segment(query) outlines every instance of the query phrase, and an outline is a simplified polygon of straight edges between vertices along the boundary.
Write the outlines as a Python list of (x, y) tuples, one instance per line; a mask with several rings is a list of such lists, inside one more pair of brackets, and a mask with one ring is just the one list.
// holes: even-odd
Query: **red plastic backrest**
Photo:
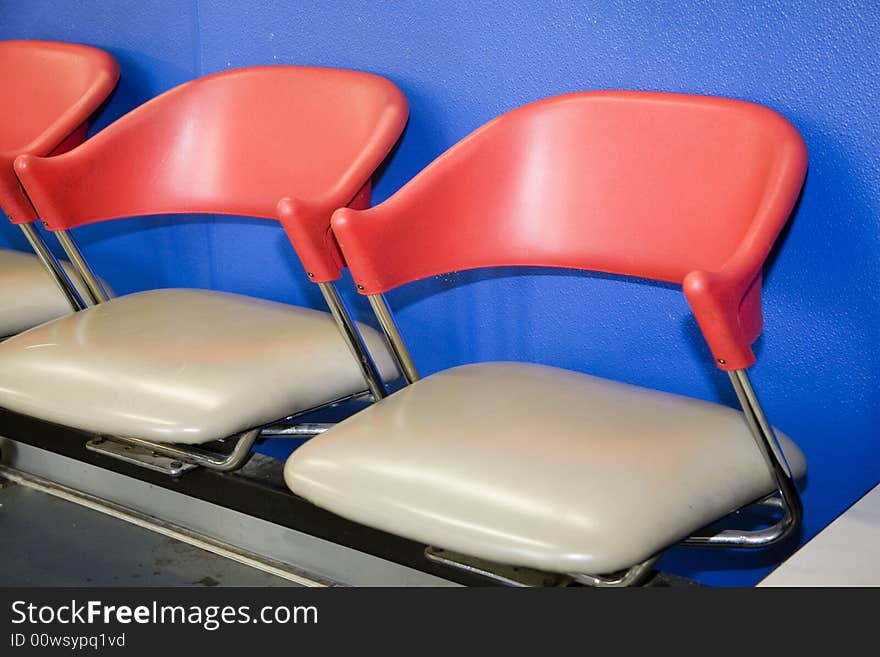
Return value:
[(0, 41), (0, 87), (3, 91), (4, 101), (0, 106), (0, 206), (13, 223), (28, 223), (36, 218), (32, 207), (22, 192), (13, 168), (14, 159), (21, 154), (47, 155), (68, 150), (85, 140), (87, 120), (112, 92), (119, 78), (119, 67), (111, 55), (99, 49), (75, 44), (39, 41)]
[(229, 214), (281, 219), (311, 277), (317, 281), (337, 279), (342, 261), (329, 229), (331, 211), (357, 200), (363, 207), (363, 188), (401, 134), (407, 118), (407, 100), (393, 83), (376, 75), (346, 70), (291, 66), (267, 66), (231, 70), (188, 82), (157, 97), (123, 117), (74, 150), (53, 158), (20, 157), (16, 162), (17, 174), (48, 228), (58, 230), (109, 219), (139, 215), (187, 213)]
[(755, 104), (722, 98), (647, 92), (605, 91), (576, 93), (551, 98), (516, 109), (486, 124), (446, 152), (386, 202), (367, 210), (342, 209), (333, 214), (332, 227), (362, 294), (380, 293), (403, 283), (437, 274), (480, 267), (516, 265), (576, 268), (681, 283), (718, 363), (724, 370), (745, 367), (755, 361), (750, 346), (761, 330), (760, 281), (762, 265), (796, 201), (806, 172), (807, 150), (798, 132), (779, 114)]

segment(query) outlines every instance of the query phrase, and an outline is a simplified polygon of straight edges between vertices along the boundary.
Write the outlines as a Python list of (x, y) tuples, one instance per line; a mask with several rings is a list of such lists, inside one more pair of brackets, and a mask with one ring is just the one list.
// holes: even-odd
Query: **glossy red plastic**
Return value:
[(65, 152), (85, 140), (88, 119), (112, 92), (119, 78), (119, 68), (112, 56), (102, 50), (82, 45), (42, 41), (0, 41), (0, 87), (3, 91), (4, 101), (0, 106), (0, 206), (13, 223), (28, 223), (36, 219), (33, 209), (21, 189), (13, 168), (15, 157), (26, 153), (40, 156)]
[(55, 230), (126, 216), (185, 213), (243, 215), (280, 220), (313, 281), (319, 282), (338, 278), (342, 261), (328, 224), (333, 210), (354, 202), (356, 207), (368, 207), (370, 178), (404, 129), (408, 111), (405, 97), (393, 83), (379, 76), (347, 70), (291, 66), (266, 66), (231, 70), (190, 81), (143, 104), (70, 152), (49, 159), (23, 155), (15, 161), (16, 172), (48, 228)]
[(754, 363), (751, 345), (763, 327), (760, 299), (762, 265), (798, 198), (807, 167), (807, 149), (795, 128), (776, 112), (748, 102), (710, 97), (650, 92), (598, 91), (558, 96), (527, 105), (496, 118), (455, 145), (384, 203), (367, 210), (340, 209), (332, 217), (332, 227), (362, 294), (375, 294), (417, 279), (458, 270), (505, 265), (566, 267), (680, 283), (721, 369), (739, 369)]

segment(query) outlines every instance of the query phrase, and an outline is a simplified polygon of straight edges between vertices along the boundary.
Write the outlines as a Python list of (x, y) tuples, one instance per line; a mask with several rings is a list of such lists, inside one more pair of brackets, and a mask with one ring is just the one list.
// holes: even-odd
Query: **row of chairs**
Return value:
[[(664, 550), (674, 544), (755, 547), (778, 543), (798, 528), (802, 512), (796, 482), (805, 472), (805, 459), (793, 442), (769, 425), (745, 371), (756, 359), (750, 347), (761, 331), (762, 265), (799, 196), (807, 165), (806, 145), (791, 124), (770, 109), (737, 100), (655, 92), (589, 91), (548, 98), (501, 115), (456, 144), (383, 203), (370, 208), (371, 178), (407, 124), (407, 99), (393, 83), (379, 76), (353, 71), (295, 66), (245, 67), (194, 80), (152, 99), (85, 141), (84, 124), (113, 88), (119, 71), (110, 55), (88, 47), (41, 42), (0, 42), (0, 78), (18, 107), (0, 154), (0, 202), (9, 219), (21, 227), (73, 313), (48, 307), (3, 328), (12, 336), (0, 344), (0, 407), (97, 435), (93, 448), (143, 448), (186, 466), (232, 470), (244, 464), (255, 441), (274, 425), (311, 438), (286, 462), (284, 477), (292, 492), (340, 516), (426, 544), (429, 559), (493, 573), (507, 565), (554, 573), (591, 585), (624, 585), (642, 582)], [(681, 285), (719, 368), (728, 372), (742, 410), (536, 364), (481, 362), (420, 377), (383, 294), (422, 278), (460, 270), (513, 265), (596, 271)], [(132, 216), (185, 214), (249, 215), (281, 222), (311, 282), (319, 286), (330, 313), (215, 291), (180, 289), (152, 290), (115, 298), (91, 269), (68, 231), (85, 224)], [(334, 285), (346, 266), (374, 312), (381, 332), (353, 321)], [(298, 417), (351, 397), (375, 402), (336, 425), (300, 425)], [(767, 524), (756, 529), (712, 525), (752, 503), (767, 511)], [(59, 240), (71, 263), (59, 266), (33, 224), (38, 218)], [(6, 278), (26, 306), (33, 291)], [(388, 385), (400, 378), (405, 385), (390, 395)]]

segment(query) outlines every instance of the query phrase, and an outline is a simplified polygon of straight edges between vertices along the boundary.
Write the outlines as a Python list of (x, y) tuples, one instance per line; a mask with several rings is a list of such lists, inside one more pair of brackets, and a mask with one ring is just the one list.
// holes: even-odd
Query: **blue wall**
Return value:
[[(377, 201), (385, 198), (443, 150), (491, 117), (521, 104), (552, 94), (590, 88), (654, 89), (730, 96), (765, 104), (785, 114), (803, 134), (810, 150), (810, 172), (800, 206), (774, 257), (765, 287), (766, 329), (752, 377), (774, 423), (800, 442), (810, 462), (804, 536), (814, 534), (880, 479), (880, 449), (876, 429), (880, 415), (880, 316), (880, 239), (880, 62), (875, 35), (880, 31), (880, 7), (854, 1), (772, 1), (643, 3), (623, 2), (505, 1), (249, 3), (238, 0), (83, 0), (73, 3), (44, 0), (0, 0), (0, 38), (43, 38), (84, 42), (108, 49), (122, 63), (122, 84), (102, 117), (101, 125), (159, 92), (192, 77), (233, 67), (270, 63), (329, 65), (362, 69), (388, 76), (402, 88), (411, 102), (411, 119), (402, 143), (376, 190)], [(417, 362), (425, 372), (469, 361), (499, 359), (533, 360), (731, 404), (735, 401), (698, 334), (680, 292), (602, 277), (508, 270), (462, 274), (421, 282), (390, 295)], [(79, 230), (88, 257), (119, 292), (171, 285), (212, 287), (297, 303), (320, 304), (279, 228), (267, 222), (189, 217), (184, 220), (131, 220)], [(767, 571), (773, 555), (706, 553), (674, 549), (663, 567), (714, 584), (751, 584)], [(21, 247), (15, 232), (7, 227), (2, 236)]]

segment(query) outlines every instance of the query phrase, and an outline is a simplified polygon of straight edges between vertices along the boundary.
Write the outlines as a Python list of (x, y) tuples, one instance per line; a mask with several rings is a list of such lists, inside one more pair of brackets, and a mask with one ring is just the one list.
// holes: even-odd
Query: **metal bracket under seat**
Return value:
[(120, 443), (111, 439), (95, 438), (86, 442), (86, 450), (112, 458), (120, 460), (168, 475), (172, 477), (178, 477), (197, 467), (195, 464), (184, 462), (174, 457), (160, 454), (151, 448)]
[(604, 576), (553, 573), (529, 568), (496, 563), (449, 550), (428, 546), (424, 551), (425, 558), (430, 561), (485, 577), (503, 585), (515, 587), (563, 587), (579, 584), (594, 587), (620, 587), (637, 586), (646, 582), (655, 573), (654, 566), (662, 555), (658, 554), (627, 570)]
[(516, 587), (553, 587), (568, 586), (573, 582), (573, 578), (567, 575), (541, 571), (529, 568), (506, 565), (488, 561), (460, 553), (439, 548), (429, 546), (424, 549), (424, 556), (430, 561), (488, 578), (502, 585)]
[(251, 429), (227, 440), (214, 441), (218, 444), (232, 444), (231, 450), (221, 451), (208, 450), (192, 445), (165, 444), (128, 436), (112, 436), (98, 437), (87, 442), (86, 446), (88, 450), (174, 476), (179, 476), (198, 466), (221, 472), (229, 472), (237, 469), (246, 463), (252, 454), (251, 449), (260, 434), (260, 429)]
[(294, 415), (269, 425), (243, 432), (237, 436), (209, 443), (220, 448), (207, 450), (202, 446), (165, 443), (158, 443), (140, 438), (117, 436), (100, 436), (87, 441), (86, 450), (175, 477), (179, 477), (199, 466), (218, 471), (227, 472), (237, 469), (244, 465), (250, 457), (254, 443), (264, 438), (309, 438), (320, 434), (332, 427), (334, 423), (318, 422), (297, 422), (296, 419), (318, 411), (336, 407), (347, 401), (373, 400), (365, 390), (299, 412)]

